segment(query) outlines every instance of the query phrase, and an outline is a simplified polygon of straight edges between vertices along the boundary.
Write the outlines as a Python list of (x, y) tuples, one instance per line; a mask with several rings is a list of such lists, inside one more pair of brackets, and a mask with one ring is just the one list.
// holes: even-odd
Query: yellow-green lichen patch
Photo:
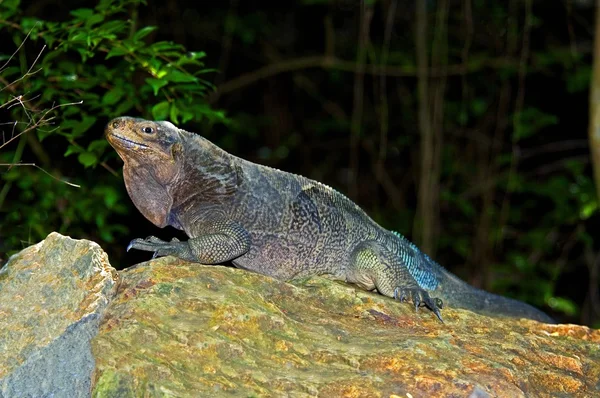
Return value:
[[(416, 314), (411, 306), (323, 278), (312, 278), (298, 284), (290, 284), (238, 269), (190, 264), (171, 258), (161, 258), (121, 273), (124, 288), (108, 309), (107, 315), (93, 346), (97, 370), (96, 393), (109, 395), (116, 387), (138, 395), (210, 396), (311, 397), (428, 397), (465, 396), (484, 392), (492, 396), (549, 396), (566, 393), (583, 397), (595, 388), (589, 380), (600, 372), (600, 353), (592, 349), (597, 332), (571, 332), (567, 329), (556, 330), (534, 322), (486, 318), (468, 311), (444, 310), (445, 325), (425, 310)], [(151, 286), (140, 288), (141, 281), (152, 281)]]
[[(35, 362), (39, 357), (63, 354), (60, 349), (55, 348), (68, 339), (71, 345), (86, 343), (97, 327), (91, 320), (99, 318), (116, 291), (118, 280), (117, 273), (108, 263), (107, 256), (96, 243), (85, 240), (76, 240), (53, 232), (43, 241), (27, 248), (10, 258), (0, 272), (0, 379), (16, 371), (27, 361)], [(69, 369), (70, 364), (66, 364), (63, 371), (70, 374), (74, 374), (82, 369)], [(80, 350), (68, 356), (81, 358), (85, 353)], [(93, 368), (93, 361), (86, 359), (81, 361)], [(43, 350), (58, 350), (49, 353)], [(39, 368), (38, 372), (42, 373), (44, 369)]]

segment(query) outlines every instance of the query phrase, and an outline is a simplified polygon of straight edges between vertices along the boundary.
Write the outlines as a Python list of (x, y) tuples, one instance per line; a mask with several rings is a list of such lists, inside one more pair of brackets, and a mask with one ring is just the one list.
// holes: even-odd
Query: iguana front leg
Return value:
[(437, 298), (431, 298), (428, 292), (419, 286), (417, 282), (408, 270), (406, 261), (414, 261), (411, 253), (405, 253), (400, 258), (394, 255), (377, 241), (368, 241), (360, 244), (353, 251), (350, 262), (346, 271), (346, 280), (359, 285), (368, 290), (375, 288), (382, 294), (400, 301), (412, 301), (416, 309), (422, 306), (426, 306), (443, 322), (440, 311), (443, 305), (442, 299)]
[(163, 241), (158, 238), (151, 236), (145, 239), (138, 238), (131, 241), (126, 250), (134, 249), (154, 252), (153, 258), (161, 256), (171, 255), (185, 260), (207, 264), (219, 264), (237, 258), (244, 254), (249, 250), (251, 242), (249, 234), (239, 223), (232, 221), (226, 221), (222, 222), (214, 222), (209, 224), (197, 235), (192, 237), (186, 241), (180, 241), (175, 238), (170, 242)]

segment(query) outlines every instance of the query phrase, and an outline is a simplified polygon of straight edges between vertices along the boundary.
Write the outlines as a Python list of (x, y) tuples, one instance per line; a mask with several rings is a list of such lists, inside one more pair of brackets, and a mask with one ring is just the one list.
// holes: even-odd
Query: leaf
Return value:
[(159, 90), (163, 87), (168, 84), (168, 81), (164, 79), (148, 78), (145, 80), (152, 88), (155, 96), (158, 95)]
[(177, 61), (175, 63), (176, 66), (189, 65), (193, 65), (201, 66), (205, 65), (201, 62), (199, 60), (205, 57), (207, 53), (201, 52), (187, 52), (185, 55), (181, 55)]
[(119, 196), (115, 189), (112, 188), (114, 187), (107, 186), (104, 192), (104, 202), (107, 208), (113, 208), (114, 206), (117, 202), (119, 198)]
[(93, 15), (86, 19), (85, 22), (86, 27), (90, 27), (94, 25), (103, 21), (104, 20), (104, 16), (100, 14), (93, 14)]
[(188, 110), (180, 109), (178, 110), (180, 111), (182, 118), (182, 123), (185, 123), (189, 121), (194, 119), (195, 115), (194, 113)]
[(152, 111), (152, 116), (154, 120), (164, 120), (168, 117), (170, 105), (168, 101), (163, 101), (153, 106)]
[(573, 301), (565, 298), (559, 297), (551, 297), (548, 301), (548, 305), (555, 310), (572, 316), (576, 315), (578, 311), (577, 306)]
[(107, 33), (118, 33), (123, 31), (127, 28), (129, 24), (125, 23), (121, 20), (114, 20), (105, 23), (102, 25), (96, 28), (99, 31)]
[(53, 131), (54, 130), (46, 130), (38, 128), (37, 130), (36, 130), (39, 141), (41, 142), (46, 138), (51, 135), (52, 135)]
[(484, 99), (480, 98), (476, 98), (472, 100), (470, 104), (473, 115), (477, 117), (481, 116), (486, 111), (488, 107), (488, 103)]
[(166, 79), (173, 82), (178, 83), (194, 82), (198, 81), (198, 79), (192, 75), (178, 70), (171, 70), (163, 77)]
[(584, 204), (580, 210), (580, 219), (584, 220), (589, 218), (593, 215), (595, 214), (598, 209), (598, 203), (594, 200)]
[(571, 93), (576, 93), (584, 91), (589, 89), (592, 71), (591, 66), (585, 65), (581, 65), (572, 73), (567, 74), (566, 79), (567, 92)]
[(75, 136), (79, 136), (86, 132), (96, 121), (97, 119), (96, 117), (87, 115), (84, 115), (81, 121), (73, 128), (72, 133)]
[[(5, 14), (7, 10), (11, 12), (10, 14), (12, 14), (18, 12), (19, 7), (20, 3), (20, 0), (5, 0), (1, 3), (4, 9)], [(8, 20), (11, 15), (3, 15), (3, 18), (5, 18)]]
[(179, 110), (176, 105), (177, 104), (173, 103), (170, 109), (170, 117), (171, 121), (175, 124), (177, 124), (179, 123), (178, 118), (179, 114)]
[(105, 218), (104, 214), (100, 213), (97, 213), (95, 218), (96, 226), (100, 229), (102, 229), (105, 225)]
[(558, 118), (555, 114), (546, 113), (534, 107), (529, 107), (520, 112), (516, 112), (514, 116), (517, 121), (516, 127), (514, 133), (517, 140), (528, 138), (539, 132), (546, 127), (558, 124)]
[(94, 54), (86, 49), (84, 48), (79, 48), (76, 50), (80, 53), (82, 60), (83, 64), (84, 63), (87, 61), (88, 57), (92, 58)]
[(138, 41), (140, 40), (149, 34), (153, 31), (157, 29), (157, 27), (155, 26), (148, 26), (141, 29), (134, 34), (133, 39), (134, 41)]
[(78, 161), (87, 168), (97, 163), (97, 157), (94, 153), (88, 152), (82, 152), (84, 153), (80, 153), (78, 157)]
[(121, 115), (127, 112), (134, 107), (136, 103), (131, 99), (128, 98), (120, 103), (114, 111), (114, 114), (119, 115)]
[(122, 86), (118, 85), (113, 88), (107, 92), (106, 92), (101, 101), (102, 105), (113, 105), (117, 103), (124, 96), (125, 92), (125, 91)]
[(94, 10), (89, 8), (82, 8), (74, 10), (69, 13), (82, 21), (84, 21), (89, 18), (94, 14)]
[(175, 44), (172, 42), (161, 41), (155, 43), (150, 46), (149, 50), (152, 52), (163, 52), (161, 53), (168, 52), (183, 51), (184, 47), (181, 45)]
[(115, 56), (121, 56), (129, 53), (129, 52), (126, 48), (122, 47), (113, 47), (106, 56), (105, 59), (108, 59)]
[(43, 28), (44, 21), (42, 21), (36, 18), (28, 18), (26, 17), (21, 20), (21, 27), (22, 27), (24, 31), (29, 31), (35, 28), (35, 27), (39, 28)]
[(70, 156), (72, 154), (79, 153), (83, 150), (79, 147), (74, 145), (69, 145), (66, 152), (65, 152), (63, 156), (66, 157)]
[(87, 150), (88, 152), (92, 152), (100, 154), (107, 148), (109, 144), (108, 143), (105, 139), (99, 139), (91, 142), (88, 146)]
[(186, 57), (189, 58), (196, 60), (199, 59), (206, 57), (206, 53), (204, 51), (196, 52), (191, 52), (191, 51), (186, 53)]

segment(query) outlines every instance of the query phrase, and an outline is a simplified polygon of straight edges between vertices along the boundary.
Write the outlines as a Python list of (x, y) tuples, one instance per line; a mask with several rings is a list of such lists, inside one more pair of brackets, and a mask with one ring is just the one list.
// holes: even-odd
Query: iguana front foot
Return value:
[(443, 301), (438, 298), (431, 298), (427, 291), (419, 288), (407, 288), (395, 287), (393, 297), (401, 302), (407, 302), (412, 301), (417, 312), (419, 307), (425, 306), (433, 312), (442, 323), (444, 322), (441, 316), (440, 309), (443, 308)]
[(154, 252), (153, 258), (160, 256), (172, 255), (187, 261), (196, 262), (204, 264), (221, 264), (241, 256), (248, 252), (251, 242), (249, 234), (241, 225), (233, 221), (221, 221), (203, 225), (202, 231), (185, 241), (180, 241), (174, 237), (169, 243), (153, 236), (149, 236), (145, 239), (134, 239), (129, 244), (127, 250), (133, 249)]
[(194, 261), (195, 259), (189, 248), (188, 242), (180, 242), (177, 238), (173, 238), (170, 242), (164, 241), (154, 236), (150, 236), (145, 239), (137, 238), (131, 241), (127, 247), (127, 251), (134, 249), (153, 252), (152, 259), (159, 257), (171, 255), (184, 259)]

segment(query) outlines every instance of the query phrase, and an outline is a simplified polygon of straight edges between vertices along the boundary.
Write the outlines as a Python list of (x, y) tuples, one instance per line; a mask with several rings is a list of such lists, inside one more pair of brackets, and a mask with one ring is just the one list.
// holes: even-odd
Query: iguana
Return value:
[(106, 125), (106, 138), (124, 162), (123, 176), (128, 194), (137, 208), (149, 221), (161, 228), (169, 225), (185, 232), (189, 239), (181, 242), (175, 238), (169, 242), (153, 237), (132, 240), (127, 248), (154, 252), (153, 257), (171, 255), (194, 262), (206, 264), (219, 264), (231, 261), (234, 266), (283, 280), (306, 276), (327, 274), (338, 280), (346, 281), (401, 301), (411, 301), (415, 307), (426, 306), (441, 320), (442, 305), (464, 308), (489, 315), (523, 317), (551, 323), (552, 319), (540, 311), (524, 303), (488, 293), (470, 286), (440, 266), (399, 233), (384, 229), (347, 197), (326, 185), (304, 177), (247, 161), (228, 153), (199, 135), (185, 131), (166, 121), (151, 121), (128, 117), (118, 117)]

